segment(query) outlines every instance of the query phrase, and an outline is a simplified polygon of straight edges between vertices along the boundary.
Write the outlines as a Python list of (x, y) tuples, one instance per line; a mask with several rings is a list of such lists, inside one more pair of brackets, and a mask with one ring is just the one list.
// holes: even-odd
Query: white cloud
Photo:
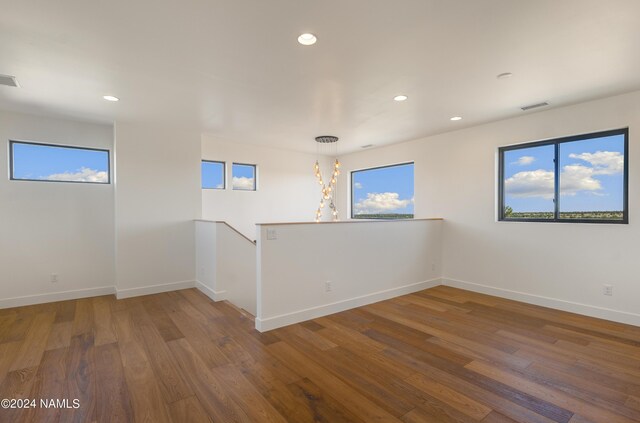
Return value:
[(531, 164), (535, 161), (536, 161), (535, 157), (531, 156), (522, 156), (515, 162), (512, 163), (515, 164), (522, 166), (526, 166)]
[[(596, 178), (597, 175), (610, 175), (621, 173), (624, 167), (624, 156), (619, 152), (599, 151), (595, 153), (570, 154), (569, 157), (587, 162), (590, 166), (577, 163), (567, 165), (562, 168), (560, 179), (560, 191), (562, 195), (573, 196), (580, 192), (596, 195), (606, 195), (598, 191), (603, 189), (601, 181)], [(507, 194), (516, 197), (539, 197), (547, 199), (552, 199), (554, 195), (554, 176), (553, 171), (539, 169), (534, 171), (525, 171), (516, 173), (505, 181), (505, 190)], [(526, 156), (519, 158), (518, 163)]]
[(232, 185), (234, 189), (247, 190), (253, 190), (254, 188), (254, 178), (244, 177), (233, 177), (232, 180)]
[(588, 162), (593, 167), (594, 175), (610, 175), (622, 172), (624, 167), (624, 157), (620, 152), (602, 151), (598, 151), (594, 153), (569, 154), (570, 158), (582, 160)]
[(518, 172), (509, 178), (505, 180), (505, 192), (514, 197), (541, 197), (547, 199), (552, 199), (554, 195), (554, 171), (539, 170)]
[[(516, 197), (539, 197), (547, 199), (552, 199), (554, 195), (554, 175), (552, 171), (547, 171), (540, 169), (533, 171), (520, 172), (505, 180), (505, 190), (507, 194)], [(601, 181), (593, 177), (600, 174), (607, 174), (604, 170), (595, 168), (588, 167), (578, 164), (566, 165), (562, 170), (560, 180), (560, 191), (562, 195), (574, 196), (580, 192), (586, 192), (596, 194), (597, 191), (602, 190), (602, 186)]]
[(46, 180), (61, 181), (90, 182), (99, 182), (104, 183), (108, 182), (108, 173), (105, 171), (100, 171), (84, 167), (75, 172), (68, 172), (53, 174), (40, 178)]
[(367, 193), (367, 198), (359, 201), (355, 205), (355, 212), (359, 214), (369, 214), (385, 212), (390, 212), (401, 209), (406, 207), (414, 202), (413, 198), (411, 199), (400, 199), (399, 193), (388, 192), (383, 193)]
[(221, 182), (221, 184), (219, 184), (215, 187), (218, 189), (220, 189), (224, 188), (224, 186)]
[(360, 182), (356, 182), (355, 184), (354, 182), (354, 188), (357, 189), (362, 189), (363, 187), (363, 186)]
[(594, 168), (592, 168), (577, 164), (565, 166), (562, 171), (560, 181), (560, 190), (562, 195), (574, 196), (581, 191), (592, 192), (603, 189), (600, 181), (592, 177), (596, 174)]

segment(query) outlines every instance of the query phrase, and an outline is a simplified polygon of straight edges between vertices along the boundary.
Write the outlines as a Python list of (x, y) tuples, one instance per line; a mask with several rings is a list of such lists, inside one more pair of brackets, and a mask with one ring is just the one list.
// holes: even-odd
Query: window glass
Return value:
[(58, 182), (76, 182), (109, 184), (110, 180), (109, 163), (109, 150), (103, 150), (62, 146), (11, 141), (10, 145), (11, 151), (11, 180), (22, 180)]
[(555, 177), (554, 164), (555, 147), (551, 145), (525, 148), (504, 152), (504, 217), (510, 219), (553, 219), (555, 207), (554, 202), (554, 181)]
[(201, 164), (201, 169), (202, 189), (225, 189), (225, 163), (216, 161), (205, 161), (203, 160)]
[(352, 218), (367, 219), (397, 219), (414, 217), (414, 163), (404, 164), (354, 171), (351, 175)]
[(622, 220), (624, 208), (624, 135), (616, 135), (607, 137), (595, 138), (586, 140), (562, 143), (559, 150), (560, 162), (560, 219), (589, 219)]
[(232, 170), (232, 186), (234, 190), (247, 190), (251, 191), (256, 190), (256, 166), (249, 164), (243, 164), (233, 163)]

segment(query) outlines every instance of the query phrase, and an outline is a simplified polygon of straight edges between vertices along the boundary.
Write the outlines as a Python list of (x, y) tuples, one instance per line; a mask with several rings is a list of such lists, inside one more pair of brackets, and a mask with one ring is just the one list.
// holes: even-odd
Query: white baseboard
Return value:
[(438, 278), (430, 280), (416, 283), (373, 293), (332, 303), (305, 309), (289, 313), (262, 319), (257, 316), (255, 320), (255, 326), (258, 331), (263, 332), (289, 325), (339, 312), (388, 299), (441, 285), (441, 280)]
[(4, 299), (0, 299), (0, 309), (53, 302), (78, 299), (83, 298), (115, 294), (115, 289), (112, 285), (107, 287), (101, 287), (51, 293), (50, 293)]
[(116, 289), (116, 295), (118, 299), (122, 299), (127, 298), (153, 294), (191, 288), (196, 287), (196, 281), (183, 281), (165, 284), (154, 285), (127, 289)]
[(500, 297), (546, 307), (603, 319), (638, 326), (640, 326), (640, 314), (632, 313), (579, 303), (532, 294), (509, 290), (475, 283), (445, 278), (441, 279), (443, 285), (467, 290)]
[(196, 288), (197, 288), (206, 295), (214, 301), (219, 301), (226, 300), (227, 298), (227, 291), (215, 291), (212, 289), (203, 284), (199, 281), (196, 281)]

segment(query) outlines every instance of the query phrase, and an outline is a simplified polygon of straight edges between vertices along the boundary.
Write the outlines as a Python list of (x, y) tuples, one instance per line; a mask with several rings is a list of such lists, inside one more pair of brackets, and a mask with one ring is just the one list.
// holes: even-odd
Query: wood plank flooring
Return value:
[[(215, 303), (194, 289), (121, 300), (109, 296), (0, 310), (0, 398), (37, 399), (36, 409), (0, 409), (0, 422), (263, 422), (512, 422), (611, 423), (640, 422), (640, 328), (628, 326), (446, 287), (439, 287), (261, 334), (253, 329), (253, 320), (226, 302)], [(79, 399), (80, 408), (43, 409), (39, 399)]]

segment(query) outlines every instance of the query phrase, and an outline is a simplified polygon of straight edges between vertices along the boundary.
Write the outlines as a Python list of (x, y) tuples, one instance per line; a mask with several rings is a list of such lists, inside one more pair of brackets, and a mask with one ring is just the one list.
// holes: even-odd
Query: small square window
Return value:
[(203, 160), (201, 164), (201, 169), (202, 189), (225, 189), (225, 162)]
[(232, 168), (232, 186), (233, 190), (256, 191), (256, 165), (249, 164), (245, 164), (233, 163)]

